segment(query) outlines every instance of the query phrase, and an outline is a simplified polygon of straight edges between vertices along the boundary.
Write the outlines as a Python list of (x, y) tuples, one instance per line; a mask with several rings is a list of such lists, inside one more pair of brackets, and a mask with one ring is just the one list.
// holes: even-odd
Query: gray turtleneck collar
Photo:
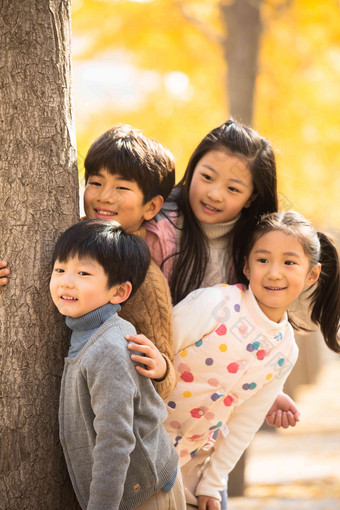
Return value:
[(76, 357), (95, 331), (108, 319), (115, 313), (119, 312), (121, 308), (119, 304), (113, 304), (109, 303), (80, 317), (74, 318), (67, 316), (66, 319), (66, 324), (72, 331), (70, 347), (68, 353), (68, 357), (72, 358)]

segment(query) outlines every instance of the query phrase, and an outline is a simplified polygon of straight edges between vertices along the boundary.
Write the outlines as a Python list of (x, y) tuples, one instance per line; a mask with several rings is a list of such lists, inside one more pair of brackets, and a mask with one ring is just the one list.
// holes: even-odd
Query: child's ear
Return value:
[(314, 284), (318, 279), (320, 275), (321, 269), (321, 264), (319, 263), (312, 267), (312, 268), (308, 274), (306, 280), (305, 285), (308, 287)]
[(248, 280), (249, 280), (250, 273), (249, 272), (249, 267), (247, 259), (245, 259), (244, 264), (243, 270), (243, 274), (245, 275)]
[(110, 303), (115, 304), (117, 304), (122, 303), (128, 299), (131, 293), (132, 289), (132, 284), (128, 281), (125, 282), (120, 284), (115, 285), (111, 289), (112, 293), (111, 294)]
[(161, 210), (162, 207), (164, 202), (164, 198), (160, 195), (157, 195), (154, 197), (148, 202), (145, 205), (144, 219), (146, 220), (150, 220), (155, 217), (157, 213)]

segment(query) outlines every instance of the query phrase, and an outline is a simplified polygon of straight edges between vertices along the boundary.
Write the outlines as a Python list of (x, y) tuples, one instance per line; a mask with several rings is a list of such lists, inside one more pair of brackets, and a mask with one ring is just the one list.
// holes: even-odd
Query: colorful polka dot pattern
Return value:
[(252, 383), (246, 383), (242, 385), (242, 389), (246, 390), (244, 391), (250, 390), (254, 390), (257, 386), (258, 385), (254, 382), (250, 382)]
[(221, 324), (215, 331), (216, 334), (220, 336), (222, 336), (226, 334), (227, 333), (227, 329), (225, 325), (226, 324)]
[[(175, 364), (178, 376), (177, 386), (167, 402), (169, 415), (165, 425), (177, 448), (181, 461), (181, 465), (194, 456), (201, 447), (209, 440), (216, 440), (221, 428), (225, 425), (235, 405), (239, 405), (257, 392), (265, 384), (272, 380), (285, 363), (285, 353), (281, 348), (283, 335), (280, 331), (271, 337), (255, 329), (249, 321), (243, 320), (242, 309), (242, 302), (230, 299), (228, 306), (232, 308), (230, 320), (225, 323), (219, 323), (213, 332), (197, 341), (176, 355)], [(239, 298), (243, 296), (243, 286), (237, 286)], [(234, 336), (233, 327), (236, 324), (240, 334)], [(229, 286), (226, 291), (235, 286)], [(227, 297), (223, 305), (227, 302)]]
[(260, 349), (261, 344), (260, 343), (259, 341), (254, 341), (256, 342), (250, 343), (248, 344), (246, 349), (250, 352), (255, 352), (256, 354), (257, 359), (262, 360), (264, 359), (267, 354), (266, 350), (264, 349)]

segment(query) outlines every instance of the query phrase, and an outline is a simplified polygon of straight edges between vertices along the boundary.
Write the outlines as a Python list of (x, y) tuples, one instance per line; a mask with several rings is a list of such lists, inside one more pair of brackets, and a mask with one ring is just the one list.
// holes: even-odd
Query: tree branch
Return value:
[(206, 23), (202, 21), (190, 12), (190, 10), (187, 5), (184, 5), (181, 0), (173, 0), (173, 4), (179, 9), (185, 19), (194, 26), (204, 35), (210, 40), (214, 43), (219, 45), (223, 47), (226, 41), (226, 36), (222, 31), (219, 33), (212, 30), (209, 27)]

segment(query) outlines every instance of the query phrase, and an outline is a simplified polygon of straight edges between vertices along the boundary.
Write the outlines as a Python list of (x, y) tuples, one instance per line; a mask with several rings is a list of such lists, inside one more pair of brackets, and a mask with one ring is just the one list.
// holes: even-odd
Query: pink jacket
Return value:
[(159, 214), (152, 220), (148, 221), (143, 225), (146, 231), (145, 241), (147, 242), (152, 258), (159, 267), (161, 267), (162, 271), (168, 280), (169, 281), (172, 271), (175, 257), (172, 257), (165, 261), (169, 256), (177, 252), (179, 247), (179, 238), (177, 226), (178, 222), (178, 215), (176, 211), (167, 213), (168, 218)]
[[(149, 247), (152, 258), (161, 269), (169, 282), (172, 273), (174, 264), (176, 260), (176, 256), (169, 257), (178, 252), (179, 248), (182, 230), (182, 218), (176, 210), (167, 213), (166, 217), (159, 213), (153, 220), (147, 222), (143, 225), (146, 231), (145, 239)], [(209, 281), (209, 286), (227, 281), (231, 284), (237, 283), (235, 269), (231, 263), (228, 277), (223, 276), (223, 268), (220, 267), (221, 274), (220, 278), (213, 278), (213, 281)], [(222, 256), (220, 262), (225, 260)], [(208, 285), (205, 281), (204, 287)]]

